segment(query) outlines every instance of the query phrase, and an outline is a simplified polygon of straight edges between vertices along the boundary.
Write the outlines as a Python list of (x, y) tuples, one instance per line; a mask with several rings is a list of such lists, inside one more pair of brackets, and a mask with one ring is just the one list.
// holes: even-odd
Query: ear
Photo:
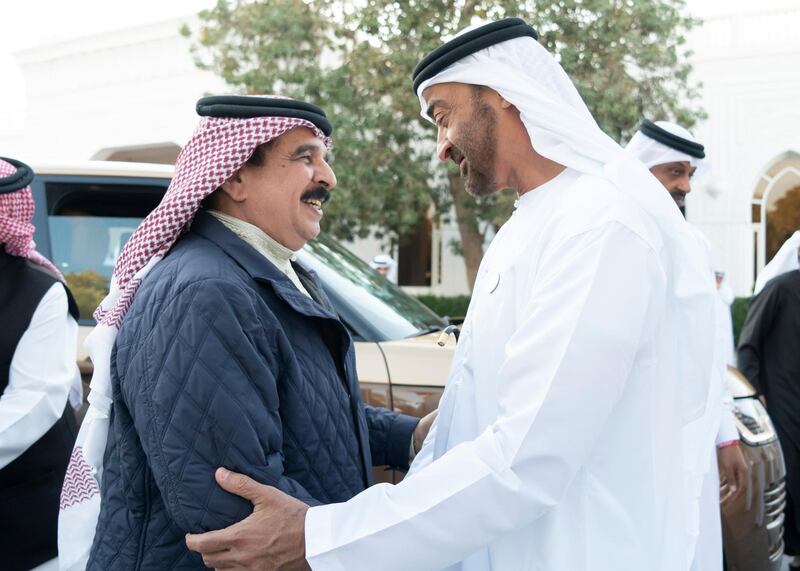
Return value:
[(513, 104), (508, 101), (501, 96), (499, 96), (500, 98), (500, 105), (502, 109), (507, 109), (513, 107)]
[(247, 194), (244, 182), (243, 169), (239, 169), (227, 180), (219, 187), (221, 191), (234, 202), (243, 202), (247, 198)]

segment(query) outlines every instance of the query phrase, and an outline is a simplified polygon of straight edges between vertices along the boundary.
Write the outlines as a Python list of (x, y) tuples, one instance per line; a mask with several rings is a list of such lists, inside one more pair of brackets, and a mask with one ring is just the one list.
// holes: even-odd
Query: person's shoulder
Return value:
[(653, 249), (660, 249), (662, 240), (656, 224), (631, 197), (605, 178), (591, 175), (582, 175), (576, 179), (574, 183), (564, 190), (565, 199), (562, 204), (563, 219), (570, 221), (566, 225), (572, 233), (581, 233), (614, 225), (623, 227), (640, 238)]
[[(130, 332), (142, 329), (155, 329), (168, 333), (184, 327), (186, 323), (229, 323), (233, 321), (250, 325), (257, 324), (259, 312), (253, 310), (258, 304), (258, 295), (254, 290), (254, 286), (250, 286), (237, 279), (199, 272), (193, 272), (188, 276), (175, 277), (175, 272), (167, 265), (157, 264), (153, 270), (156, 276), (148, 276), (136, 294), (122, 327)], [(223, 325), (222, 329), (230, 333), (235, 332)]]
[(77, 306), (67, 285), (50, 269), (27, 258), (13, 257), (11, 265), (14, 272), (14, 281), (23, 287), (39, 308), (47, 308), (47, 311), (57, 311), (61, 313), (69, 312), (76, 320), (79, 315)]
[(765, 286), (763, 292), (774, 292), (776, 293), (789, 290), (794, 291), (796, 290), (800, 281), (800, 270), (792, 270), (779, 275), (768, 282)]
[(19, 258), (20, 269), (26, 280), (30, 280), (29, 283), (33, 282), (42, 284), (44, 286), (49, 287), (53, 284), (61, 282), (60, 281), (59, 277), (48, 268), (27, 258)]
[(170, 305), (185, 307), (187, 311), (204, 312), (211, 308), (218, 308), (232, 304), (250, 304), (257, 296), (257, 285), (247, 272), (214, 243), (189, 232), (176, 243), (165, 258), (153, 267), (150, 273), (144, 280), (133, 301), (138, 305), (145, 304), (154, 304), (160, 306), (165, 303)]
[(148, 280), (152, 285), (159, 284), (174, 290), (184, 289), (192, 284), (200, 282), (217, 282), (241, 285), (251, 280), (245, 270), (240, 266), (216, 244), (196, 234), (189, 232), (180, 238), (161, 262), (155, 265), (152, 271), (152, 278)]

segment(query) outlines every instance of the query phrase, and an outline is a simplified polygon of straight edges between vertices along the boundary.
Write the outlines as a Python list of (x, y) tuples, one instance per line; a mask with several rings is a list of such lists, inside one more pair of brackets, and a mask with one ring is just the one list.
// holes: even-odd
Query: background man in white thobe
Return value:
[(398, 272), (397, 263), (391, 256), (384, 254), (375, 255), (368, 265), (382, 275), (388, 280), (393, 283), (397, 283), (397, 276)]
[[(698, 537), (695, 557), (692, 567), (692, 571), (721, 571), (723, 563), (722, 535), (720, 521), (720, 479), (729, 483), (730, 500), (745, 490), (748, 468), (739, 446), (739, 436), (732, 414), (733, 401), (725, 383), (726, 367), (732, 364), (732, 328), (729, 308), (720, 294), (718, 300), (715, 356), (717, 364), (715, 373), (711, 377), (706, 416), (700, 429), (700, 438), (708, 442), (709, 453), (703, 454), (695, 471), (699, 478), (700, 507)], [(704, 148), (688, 130), (674, 123), (664, 121), (652, 122), (645, 120), (625, 148), (643, 163), (666, 189), (680, 210), (684, 212), (686, 195), (692, 191), (692, 183), (699, 169), (707, 170)], [(715, 280), (722, 281), (714, 271), (710, 245), (698, 228), (691, 228), (706, 246), (709, 272), (715, 274)], [(715, 436), (714, 445), (709, 433)], [(691, 438), (698, 437), (693, 430)]]
[(216, 478), (225, 489), (251, 499), (255, 505), (253, 516), (227, 529), (187, 538), (189, 548), (202, 552), (206, 565), (232, 569), (399, 570), (587, 571), (633, 569), (672, 571), (687, 569), (692, 555), (687, 523), (694, 508), (685, 492), (681, 427), (703, 414), (708, 387), (713, 319), (713, 279), (703, 268), (702, 253), (668, 196), (647, 171), (599, 129), (568, 77), (524, 22), (513, 17), (466, 31), (425, 58), (415, 72), (415, 87), (425, 116), (438, 125), (438, 157), (456, 162), (473, 196), (513, 187), (520, 195), (518, 208), (493, 241), (482, 263), (437, 419), (406, 479), (400, 485), (376, 485), (345, 503), (310, 509), (266, 486), (221, 469)]

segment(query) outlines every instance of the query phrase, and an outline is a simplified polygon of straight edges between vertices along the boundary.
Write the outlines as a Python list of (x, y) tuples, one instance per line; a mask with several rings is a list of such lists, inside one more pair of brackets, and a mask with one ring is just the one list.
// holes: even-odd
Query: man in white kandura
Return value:
[(375, 485), (344, 503), (311, 508), (251, 479), (219, 469), (216, 480), (227, 490), (252, 500), (255, 513), (228, 529), (186, 537), (190, 548), (202, 553), (207, 566), (240, 569), (536, 571), (688, 570), (694, 548), (688, 524), (697, 509), (686, 492), (682, 429), (704, 413), (712, 362), (715, 291), (699, 245), (669, 196), (640, 162), (629, 155), (600, 130), (564, 70), (536, 40), (536, 32), (520, 19), (509, 18), (467, 30), (423, 59), (415, 71), (414, 86), (425, 116), (438, 125), (438, 157), (457, 163), (471, 193), (482, 196), (511, 186), (520, 196), (517, 210), (496, 236), (482, 262), (437, 419), (405, 480), (397, 485)]
[[(725, 383), (726, 367), (734, 364), (732, 352), (733, 342), (730, 310), (720, 294), (716, 300), (718, 306), (715, 353), (716, 367), (711, 376), (706, 413), (686, 430), (685, 444), (696, 449), (697, 465), (691, 472), (690, 486), (693, 494), (700, 497), (700, 510), (697, 526), (698, 537), (692, 571), (721, 571), (723, 567), (722, 535), (720, 517), (720, 478), (728, 483), (729, 496), (725, 500), (733, 499), (745, 489), (748, 472), (747, 464), (739, 447), (739, 436), (733, 417), (733, 401)], [(692, 181), (709, 167), (705, 161), (705, 148), (689, 131), (677, 124), (665, 121), (652, 122), (645, 119), (626, 147), (627, 151), (639, 158), (670, 194), (679, 209), (685, 213), (685, 198), (692, 190)], [(697, 227), (689, 226), (706, 248), (709, 274), (715, 274), (710, 244)]]

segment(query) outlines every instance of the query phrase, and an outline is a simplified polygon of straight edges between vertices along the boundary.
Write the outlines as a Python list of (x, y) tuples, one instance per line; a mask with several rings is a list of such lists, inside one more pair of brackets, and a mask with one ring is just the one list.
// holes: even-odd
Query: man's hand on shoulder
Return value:
[(260, 484), (246, 476), (220, 468), (216, 472), (215, 477), (220, 486), (227, 491), (251, 501), (254, 506), (253, 513), (245, 519), (227, 528), (202, 534), (187, 534), (186, 541), (188, 548), (201, 554), (205, 565), (211, 568), (257, 571), (305, 571), (310, 570), (305, 558), (305, 518), (308, 505), (270, 486)]

